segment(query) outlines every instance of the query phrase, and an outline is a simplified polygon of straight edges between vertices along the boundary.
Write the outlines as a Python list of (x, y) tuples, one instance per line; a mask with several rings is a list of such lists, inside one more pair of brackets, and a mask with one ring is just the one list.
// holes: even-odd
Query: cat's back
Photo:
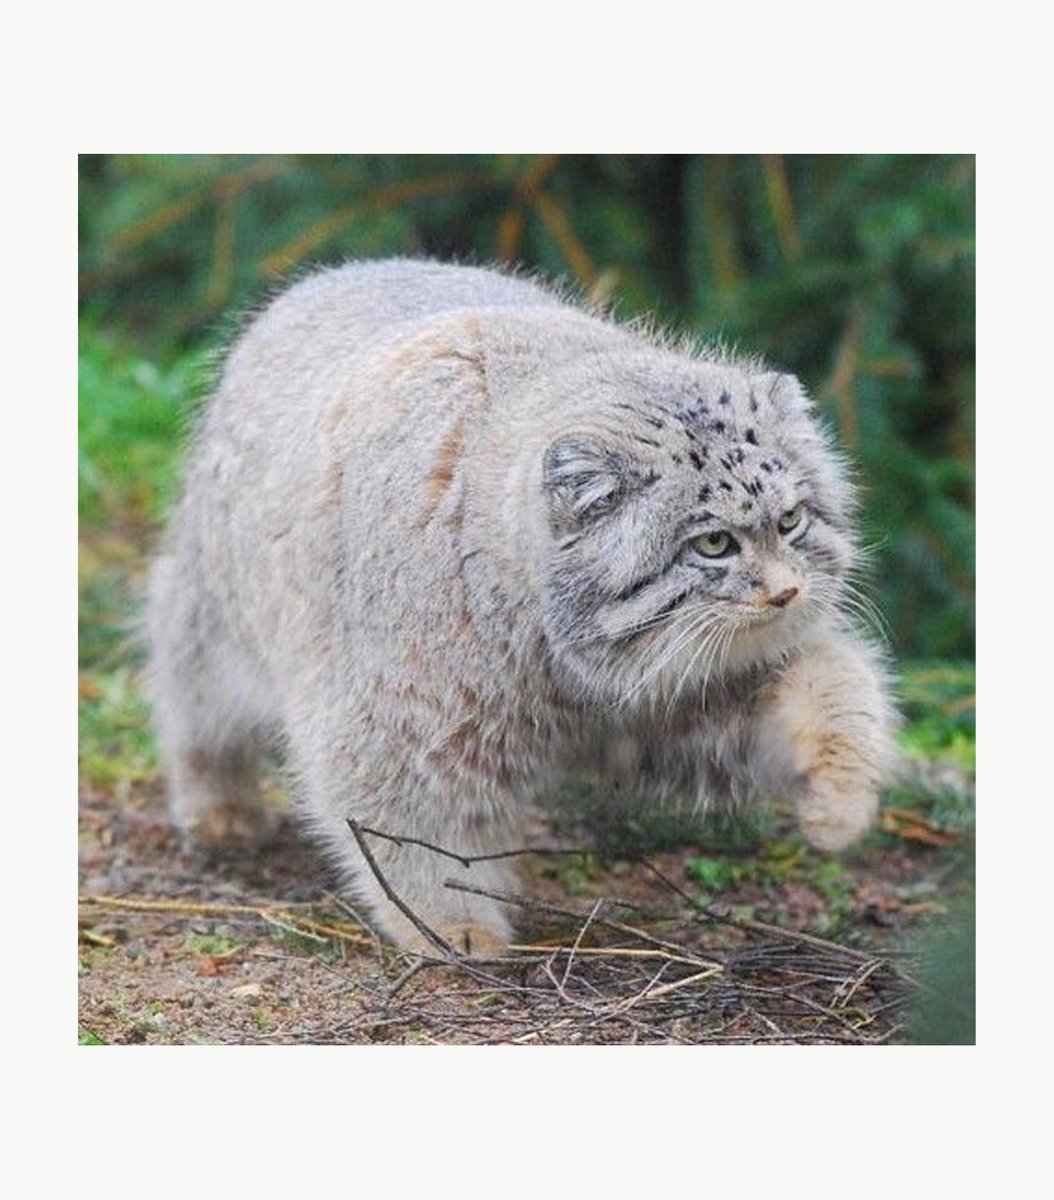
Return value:
[(310, 274), (270, 301), (251, 321), (233, 345), (227, 371), (237, 371), (259, 363), (272, 370), (294, 370), (363, 353), (378, 336), (389, 338), (398, 327), (418, 324), (457, 310), (500, 310), (561, 307), (567, 302), (552, 290), (528, 278), (498, 270), (415, 259), (392, 259), (349, 263)]
[(554, 290), (523, 276), (499, 270), (413, 259), (364, 260), (315, 271), (278, 294), (251, 316), (229, 347), (203, 426), (206, 441), (237, 448), (239, 455), (274, 454), (276, 447), (294, 448), (329, 419), (333, 409), (352, 404), (365, 425), (378, 392), (377, 369), (401, 347), (463, 312), (489, 315), (547, 312), (559, 321), (581, 311)]

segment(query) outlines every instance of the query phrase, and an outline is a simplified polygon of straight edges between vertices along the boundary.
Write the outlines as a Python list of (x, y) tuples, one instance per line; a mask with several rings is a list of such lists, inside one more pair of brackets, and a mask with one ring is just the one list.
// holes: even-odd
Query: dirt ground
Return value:
[[(905, 1039), (919, 994), (915, 960), (905, 951), (918, 929), (942, 920), (958, 877), (959, 858), (944, 838), (904, 829), (904, 818), (885, 816), (886, 830), (841, 864), (815, 856), (788, 836), (742, 847), (685, 845), (636, 860), (595, 855), (525, 857), (522, 893), (547, 906), (515, 904), (523, 948), (502, 962), (468, 966), (410, 959), (378, 941), (348, 902), (329, 890), (326, 864), (280, 809), (274, 841), (264, 848), (214, 857), (183, 849), (168, 823), (159, 779), (135, 785), (119, 799), (86, 787), (81, 798), (79, 1031), (81, 1043), (529, 1043), (889, 1042)], [(699, 886), (700, 858), (722, 876), (717, 896)], [(568, 843), (541, 824), (531, 845)]]

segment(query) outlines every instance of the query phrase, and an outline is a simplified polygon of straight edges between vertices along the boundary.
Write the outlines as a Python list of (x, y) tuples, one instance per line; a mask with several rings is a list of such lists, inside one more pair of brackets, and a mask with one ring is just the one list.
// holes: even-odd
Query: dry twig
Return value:
[[(418, 955), (378, 997), (353, 1030), (349, 1024), (340, 1036), (384, 1040), (397, 1031), (415, 1030), (421, 1040), (516, 1044), (565, 1043), (824, 1043), (879, 1044), (895, 1034), (887, 1019), (906, 1002), (908, 978), (886, 959), (809, 934), (753, 920), (734, 919), (698, 902), (651, 863), (645, 863), (682, 903), (680, 911), (647, 914), (647, 929), (609, 915), (611, 910), (631, 906), (614, 898), (598, 899), (584, 912), (526, 896), (491, 891), (455, 880), (445, 881), (451, 889), (489, 897), (517, 909), (524, 918), (573, 924), (573, 937), (511, 944), (504, 957), (483, 961), (443, 952), (440, 957)], [(478, 857), (352, 824), (364, 852), (363, 834), (416, 845), (468, 866), (480, 859), (538, 853), (531, 848)], [(721, 946), (699, 945), (700, 923), (728, 929)], [(365, 855), (385, 894), (397, 902), (374, 857)], [(424, 922), (399, 900), (399, 908), (419, 929)]]

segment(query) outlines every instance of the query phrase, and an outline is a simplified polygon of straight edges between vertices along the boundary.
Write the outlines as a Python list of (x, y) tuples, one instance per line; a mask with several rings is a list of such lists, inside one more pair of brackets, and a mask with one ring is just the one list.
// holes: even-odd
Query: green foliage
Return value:
[(975, 765), (976, 724), (975, 719), (975, 667), (971, 664), (939, 663), (919, 663), (905, 669), (900, 680), (899, 693), (901, 709), (907, 722), (901, 738), (904, 748), (917, 757), (950, 761), (964, 768), (973, 769)]
[(976, 923), (972, 895), (954, 913), (949, 924), (928, 933), (919, 948), (923, 956), (922, 982), (925, 990), (910, 1023), (909, 1042), (918, 1045), (973, 1045), (976, 1041)]
[[(280, 279), (312, 263), (397, 254), (516, 261), (573, 280), (596, 299), (615, 298), (623, 316), (649, 312), (704, 339), (722, 338), (801, 375), (860, 468), (865, 539), (874, 545), (873, 592), (892, 630), (898, 655), (970, 658), (973, 647), (974, 163), (968, 155), (775, 156), (601, 155), (349, 156), (83, 156), (80, 169), (81, 301), (93, 329), (118, 329), (126, 345), (149, 347), (146, 355), (123, 353), (95, 336), (82, 366), (82, 514), (96, 520), (110, 493), (142, 486), (135, 503), (153, 517), (171, 492), (173, 447), (200, 373), (199, 346), (219, 344), (237, 312), (261, 300)], [(189, 361), (173, 351), (194, 348)]]
[(199, 935), (195, 934), (187, 937), (185, 944), (186, 949), (194, 953), (214, 957), (230, 956), (244, 948), (247, 942), (243, 939), (214, 934)]
[(790, 884), (809, 888), (825, 902), (814, 922), (815, 932), (830, 933), (850, 916), (853, 896), (857, 885), (856, 877), (838, 860), (823, 856), (806, 847), (801, 841), (765, 837), (760, 839), (751, 855), (740, 857), (720, 853), (690, 858), (686, 864), (686, 874), (699, 888), (697, 899), (700, 904), (709, 904), (727, 890), (746, 884), (765, 891)]
[(119, 344), (114, 338), (88, 326), (82, 328), (78, 360), (79, 388), (78, 504), (81, 520), (96, 523), (161, 519), (173, 495), (182, 438), (197, 400), (201, 397), (206, 376), (204, 355), (185, 353), (162, 365)]
[(202, 356), (184, 353), (161, 365), (88, 325), (82, 329), (79, 357), (80, 399), (79, 422), (79, 507), (82, 525), (79, 583), (79, 663), (81, 670), (78, 703), (81, 778), (94, 789), (122, 795), (131, 785), (152, 778), (157, 768), (155, 749), (147, 727), (147, 708), (136, 683), (135, 668), (142, 656), (138, 628), (142, 606), (143, 568), (137, 534), (162, 519), (177, 481), (183, 430), (201, 390)]
[(146, 704), (138, 690), (132, 670), (126, 664), (109, 671), (97, 671), (83, 677), (78, 702), (80, 765), (82, 777), (94, 787), (105, 790), (147, 780), (153, 777), (157, 769), (156, 751), (148, 729)]

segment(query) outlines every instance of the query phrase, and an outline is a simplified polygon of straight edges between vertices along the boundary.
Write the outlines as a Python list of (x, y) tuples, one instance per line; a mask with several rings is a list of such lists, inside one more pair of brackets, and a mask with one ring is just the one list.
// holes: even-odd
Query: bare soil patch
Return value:
[[(875, 1044), (902, 1039), (916, 991), (915, 963), (904, 951), (904, 933), (941, 914), (955, 875), (948, 849), (880, 835), (833, 873), (815, 862), (800, 866), (805, 851), (791, 842), (727, 849), (690, 844), (639, 859), (532, 855), (522, 861), (523, 887), (510, 903), (521, 931), (520, 949), (499, 961), (453, 963), (405, 956), (379, 941), (346, 902), (328, 887), (326, 865), (284, 812), (276, 815), (276, 838), (265, 848), (210, 858), (183, 848), (169, 826), (158, 780), (146, 780), (116, 796), (86, 789), (82, 795), (79, 1024), (82, 1043), (260, 1043), (539, 1044), (776, 1042)], [(707, 898), (696, 880), (700, 855), (736, 876), (738, 859), (744, 875)], [(568, 844), (541, 825), (531, 845)], [(759, 854), (770, 856), (771, 871), (746, 870)]]

